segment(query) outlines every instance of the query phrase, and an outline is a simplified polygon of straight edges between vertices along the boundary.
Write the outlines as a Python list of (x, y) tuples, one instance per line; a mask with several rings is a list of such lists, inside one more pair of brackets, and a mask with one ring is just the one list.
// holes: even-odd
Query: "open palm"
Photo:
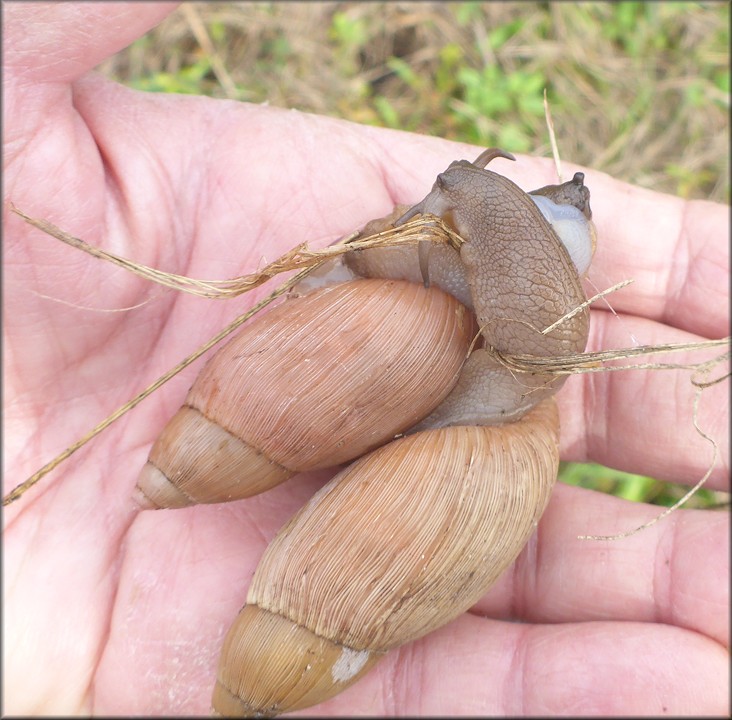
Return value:
[[(253, 270), (300, 241), (323, 244), (389, 211), (395, 203), (419, 200), (450, 160), (477, 156), (476, 148), (277, 109), (203, 98), (150, 95), (125, 89), (87, 71), (159, 22), (171, 5), (18, 4), (5, 6), (4, 169), (5, 493), (259, 298), (264, 290), (226, 304), (166, 292), (67, 247), (31, 228), (9, 211), (9, 202), (105, 249), (169, 271), (202, 278), (225, 278)], [(234, 504), (140, 513), (129, 497), (153, 438), (179, 405), (199, 366), (189, 369), (78, 453), (4, 513), (5, 709), (9, 713), (206, 714), (223, 634), (242, 604), (260, 553), (282, 524), (328, 475), (300, 476), (263, 495)], [(577, 541), (577, 534), (624, 531), (655, 515), (653, 508), (559, 486), (536, 535), (510, 570), (475, 608), (442, 630), (389, 654), (367, 678), (315, 711), (345, 714), (728, 713), (728, 515), (685, 510), (633, 538), (613, 543)], [(723, 337), (728, 325), (727, 209), (707, 203), (690, 203), (633, 188), (588, 170), (600, 243), (591, 277), (600, 288), (631, 276), (636, 283), (612, 299), (620, 317), (595, 311), (590, 348), (627, 346), (634, 335), (646, 344)], [(704, 474), (711, 452), (691, 426), (691, 389), (687, 376), (635, 371), (573, 377), (560, 395), (564, 459), (592, 460), (689, 484)], [(719, 442), (727, 440), (725, 389), (711, 387), (704, 401), (700, 420)], [(524, 158), (502, 171), (526, 189), (555, 181), (551, 163)], [(722, 466), (711, 477), (710, 486), (727, 489), (729, 472)]]

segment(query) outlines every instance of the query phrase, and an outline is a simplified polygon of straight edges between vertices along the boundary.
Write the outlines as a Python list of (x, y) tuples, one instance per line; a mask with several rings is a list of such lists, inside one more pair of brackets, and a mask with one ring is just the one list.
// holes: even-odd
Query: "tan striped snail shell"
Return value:
[(266, 550), (255, 572), (245, 605), (225, 637), (213, 697), (215, 713), (226, 716), (270, 715), (308, 707), (339, 693), (365, 674), (386, 651), (427, 634), (471, 608), (523, 548), (546, 506), (558, 469), (558, 418), (554, 399), (548, 399), (513, 424), (489, 427), (451, 427), (420, 432), (395, 441), (355, 461), (319, 491), (279, 533)]
[(475, 328), (469, 312), (453, 297), (409, 282), (364, 279), (321, 289), (273, 308), (261, 321), (244, 327), (236, 337), (212, 357), (195, 381), (183, 405), (158, 438), (138, 482), (137, 500), (145, 507), (181, 507), (192, 504), (228, 501), (251, 496), (278, 484), (297, 472), (333, 466), (364, 454), (413, 425), (439, 404), (456, 382)]
[[(540, 332), (585, 301), (580, 281), (595, 245), (587, 192), (579, 173), (567, 184), (539, 189), (538, 195), (575, 209), (543, 207), (507, 179), (484, 168), (492, 158), (507, 154), (489, 149), (474, 162), (452, 162), (423, 201), (403, 214), (373, 222), (363, 232), (401, 223), (419, 213), (433, 213), (450, 222), (465, 241), (460, 251), (435, 248), (373, 250), (355, 254), (339, 267), (363, 275), (388, 275), (388, 280), (362, 280), (318, 288), (269, 312), (213, 357), (192, 388), (184, 406), (155, 445), (137, 486), (145, 505), (163, 507), (246, 497), (284, 480), (292, 471), (336, 464), (379, 445), (411, 427), (408, 435), (370, 452), (339, 473), (296, 514), (267, 548), (254, 575), (245, 606), (225, 637), (213, 700), (216, 715), (272, 715), (318, 704), (358, 680), (387, 650), (422, 636), (470, 608), (520, 552), (545, 508), (557, 473), (559, 422), (552, 395), (564, 381), (548, 374), (514, 376), (496, 361), (489, 350), (550, 356), (583, 351), (590, 323), (586, 308), (547, 334)], [(386, 412), (372, 425), (365, 416), (386, 401), (384, 391), (404, 356), (409, 370), (388, 392), (413, 378), (416, 388), (406, 414)], [(350, 343), (332, 340), (342, 334), (369, 345), (373, 326), (389, 326), (389, 311), (368, 307), (369, 297), (393, 297), (398, 331), (374, 338), (376, 352), (350, 354)], [(447, 293), (395, 278), (432, 282), (460, 297), (476, 314), (485, 346), (472, 353), (454, 382), (472, 333), (468, 312)], [(229, 448), (246, 444), (246, 473), (208, 453), (208, 441)], [(364, 372), (369, 380), (352, 384), (334, 399), (338, 384)], [(174, 461), (178, 442), (199, 469)], [(411, 354), (416, 340), (432, 346), (432, 354)], [(303, 415), (303, 408), (322, 405), (320, 419)], [(321, 421), (327, 426), (317, 441), (308, 434)], [(361, 405), (361, 394), (374, 388), (374, 401)], [(184, 426), (193, 418), (195, 430), (186, 439)], [(313, 375), (303, 380), (303, 365), (312, 366)], [(359, 449), (348, 456), (343, 447), (348, 442)], [(201, 440), (214, 422), (213, 440)], [(348, 435), (333, 435), (349, 421)], [(274, 388), (281, 372), (287, 379)], [(319, 341), (328, 347), (318, 356)]]

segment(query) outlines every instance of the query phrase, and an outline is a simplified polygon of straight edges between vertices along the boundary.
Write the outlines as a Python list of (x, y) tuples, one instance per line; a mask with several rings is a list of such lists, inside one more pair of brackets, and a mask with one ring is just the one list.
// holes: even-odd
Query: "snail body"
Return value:
[[(464, 365), (458, 384), (445, 401), (412, 431), (457, 424), (491, 424), (515, 420), (540, 401), (556, 392), (567, 378), (539, 372), (517, 378), (495, 358), (492, 351), (548, 357), (583, 351), (589, 331), (589, 312), (585, 309), (575, 312), (586, 300), (579, 279), (589, 266), (595, 244), (595, 232), (583, 173), (577, 173), (571, 181), (555, 186), (547, 186), (527, 194), (508, 179), (484, 168), (493, 157), (514, 158), (493, 148), (483, 153), (475, 162), (455, 161), (437, 179), (429, 195), (395, 220), (392, 215), (367, 226), (368, 232), (377, 232), (390, 224), (399, 226), (416, 215), (428, 213), (443, 217), (465, 240), (458, 253), (463, 275), (456, 280), (456, 250), (420, 246), (418, 259), (412, 249), (390, 248), (363, 251), (361, 259), (345, 259), (360, 274), (373, 274), (390, 264), (389, 277), (427, 275), (439, 286), (461, 299), (467, 290), (481, 330), (484, 347), (473, 352)], [(556, 322), (573, 313), (565, 322)]]
[[(544, 336), (542, 330), (579, 306), (585, 299), (576, 267), (556, 234), (534, 202), (510, 180), (485, 168), (485, 164), (495, 157), (506, 157), (505, 153), (491, 149), (483, 153), (475, 162), (455, 161), (437, 179), (430, 193), (394, 223), (397, 227), (420, 213), (441, 216), (466, 240), (460, 250), (477, 318), (486, 343), (505, 352), (550, 356), (574, 352), (586, 342), (589, 313), (585, 310)], [(527, 299), (532, 294), (541, 295), (541, 301)]]
[[(551, 185), (531, 191), (527, 196), (538, 208), (570, 256), (579, 276), (584, 276), (589, 268), (596, 247), (596, 233), (589, 204), (589, 191), (584, 185), (584, 173), (577, 172), (571, 181), (558, 185)], [(423, 282), (424, 277), (417, 250), (408, 246), (387, 246), (362, 250), (333, 258), (298, 284), (300, 292), (361, 277), (375, 277), (408, 280), (412, 282)], [(459, 251), (449, 245), (435, 245), (429, 249), (428, 268), (430, 282), (453, 296), (469, 309), (473, 309), (471, 290), (467, 279), (466, 268)], [(398, 205), (389, 215), (369, 222), (359, 231), (359, 237), (367, 237), (389, 229), (410, 210), (407, 205)]]

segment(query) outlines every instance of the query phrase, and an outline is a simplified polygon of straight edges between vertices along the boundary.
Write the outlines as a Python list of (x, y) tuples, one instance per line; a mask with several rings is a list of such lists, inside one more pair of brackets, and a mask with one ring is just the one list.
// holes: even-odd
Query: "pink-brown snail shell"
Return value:
[(211, 358), (189, 392), (186, 402), (157, 439), (138, 483), (140, 504), (156, 507), (181, 507), (195, 503), (228, 501), (248, 497), (274, 486), (297, 472), (334, 466), (359, 456), (410, 427), (436, 407), (454, 386), (475, 330), (471, 316), (461, 304), (444, 292), (432, 292), (412, 282), (367, 279), (323, 288), (274, 308), (262, 322), (245, 326), (235, 338)]

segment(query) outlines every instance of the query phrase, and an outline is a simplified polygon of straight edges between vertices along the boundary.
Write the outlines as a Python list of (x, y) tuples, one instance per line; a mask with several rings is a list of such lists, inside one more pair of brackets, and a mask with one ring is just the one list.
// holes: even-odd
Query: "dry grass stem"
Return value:
[(438, 217), (426, 215), (406, 223), (398, 228), (390, 229), (362, 239), (355, 234), (341, 240), (336, 244), (320, 249), (310, 249), (303, 242), (257, 272), (225, 280), (201, 280), (159, 270), (99, 249), (67, 233), (46, 220), (32, 218), (11, 203), (11, 209), (28, 223), (55, 238), (88, 254), (116, 265), (134, 274), (168, 288), (211, 299), (230, 299), (258, 287), (281, 273), (314, 268), (328, 259), (347, 252), (377, 247), (400, 245), (415, 245), (424, 240), (446, 243), (458, 248), (463, 240)]
[(120, 308), (102, 308), (87, 306), (75, 303), (59, 298), (44, 294), (30, 288), (27, 290), (37, 297), (55, 302), (78, 310), (82, 310), (90, 312), (107, 313), (128, 312), (142, 307), (157, 299), (161, 295), (153, 295), (140, 302), (133, 305)]
[(190, 29), (201, 48), (209, 59), (213, 73), (229, 99), (238, 99), (240, 94), (226, 67), (212, 42), (205, 25), (202, 20), (195, 5), (190, 3), (184, 3), (179, 8), (185, 17)]
[[(609, 366), (602, 364), (610, 361), (661, 353), (669, 353), (687, 351), (705, 350), (730, 345), (730, 336), (722, 339), (687, 343), (648, 345), (626, 348), (572, 354), (564, 356), (547, 357), (519, 354), (510, 355), (491, 348), (491, 354), (504, 366), (514, 371), (534, 373), (539, 372), (562, 375), (635, 369), (681, 369), (699, 371), (709, 366), (715, 366), (730, 358), (730, 351), (726, 352), (712, 359), (703, 362), (687, 364), (665, 363), (644, 363)], [(728, 377), (729, 373), (713, 382), (718, 382)]]
[(547, 95), (547, 90), (545, 86), (543, 93), (543, 102), (545, 114), (545, 120), (556, 170), (558, 181), (561, 184), (563, 180), (561, 161), (555, 134), (553, 121)]
[(560, 325), (573, 317), (583, 309), (589, 306), (597, 300), (604, 298), (608, 295), (631, 284), (634, 279), (628, 279), (619, 282), (607, 289), (598, 293), (560, 318), (554, 323), (541, 331), (541, 334), (546, 335)]

